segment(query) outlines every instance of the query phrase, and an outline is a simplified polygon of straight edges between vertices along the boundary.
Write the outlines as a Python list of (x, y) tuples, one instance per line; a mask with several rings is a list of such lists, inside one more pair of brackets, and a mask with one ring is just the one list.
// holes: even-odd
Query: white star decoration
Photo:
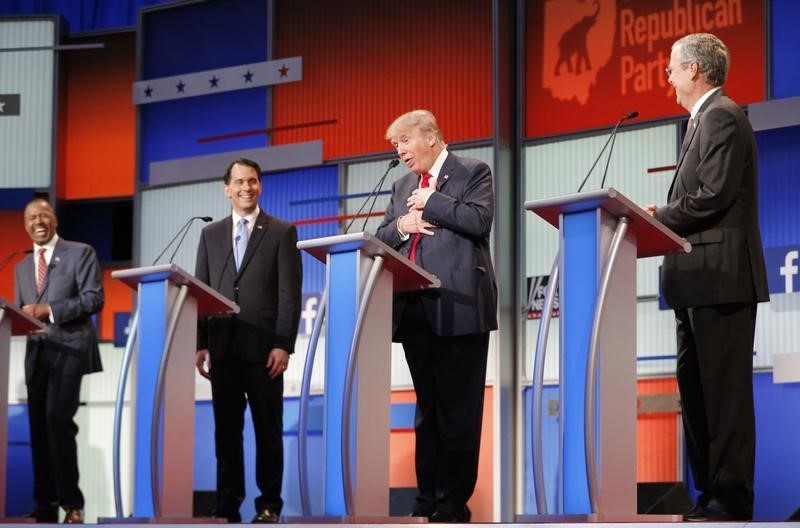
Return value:
[(206, 71), (186, 73), (175, 76), (142, 80), (133, 83), (133, 104), (138, 105), (183, 98), (291, 82), (302, 80), (302, 57), (292, 57), (278, 60), (247, 64)]

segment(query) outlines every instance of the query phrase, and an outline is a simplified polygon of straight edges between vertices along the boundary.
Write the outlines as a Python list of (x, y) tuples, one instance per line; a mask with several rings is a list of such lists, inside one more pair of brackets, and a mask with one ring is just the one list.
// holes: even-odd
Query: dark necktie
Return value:
[[(412, 241), (412, 242), (409, 254), (409, 258), (411, 261), (416, 263), (416, 249), (421, 237), (421, 233), (416, 233)], [(431, 174), (427, 172), (422, 175), (422, 179), (420, 184), (420, 188), (426, 188), (430, 186)]]
[(40, 295), (43, 289), (47, 276), (48, 271), (46, 262), (45, 257), (46, 248), (40, 248), (38, 252), (37, 274), (36, 287), (36, 294)]
[(694, 120), (690, 117), (687, 123), (687, 126), (682, 144), (682, 151), (687, 147), (688, 143), (690, 137), (693, 132), (694, 126)]

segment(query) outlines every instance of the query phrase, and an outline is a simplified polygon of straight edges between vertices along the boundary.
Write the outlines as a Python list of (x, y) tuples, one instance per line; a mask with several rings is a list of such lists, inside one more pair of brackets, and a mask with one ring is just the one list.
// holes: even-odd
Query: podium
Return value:
[[(197, 321), (198, 316), (221, 315), (238, 313), (238, 306), (175, 264), (161, 265), (113, 271), (112, 276), (138, 292), (137, 324), (132, 325), (129, 344), (138, 331), (138, 353), (135, 365), (136, 381), (132, 396), (134, 419), (133, 450), (133, 517), (155, 517), (192, 518), (193, 480), (195, 382), (194, 358), (196, 353)], [(117, 414), (121, 412), (127, 368), (131, 355), (127, 348), (117, 398)], [(119, 463), (115, 459), (115, 493), (119, 495)], [(118, 453), (120, 440), (117, 433), (114, 440), (114, 450)], [(117, 496), (117, 517), (122, 517), (120, 500)]]
[[(628, 516), (636, 513), (636, 259), (691, 250), (691, 246), (614, 188), (527, 201), (524, 206), (560, 230), (559, 264), (553, 273), (559, 274), (560, 344), (560, 403), (558, 513), (566, 515), (590, 514)], [(534, 454), (534, 476), (539, 514), (543, 503), (542, 468)], [(534, 429), (538, 420), (535, 410), (541, 406), (541, 386), (537, 387), (535, 374), (533, 391)], [(534, 449), (541, 449), (541, 439), (533, 434)], [(542, 325), (549, 326), (549, 315), (543, 311)]]
[(0, 519), (5, 518), (6, 478), (7, 466), (8, 416), (8, 394), (10, 341), (12, 336), (24, 335), (44, 330), (46, 325), (25, 313), (11, 302), (0, 296)]
[[(326, 264), (326, 303), (319, 309), (328, 313), (326, 341), (324, 412), (324, 517), (387, 517), (389, 509), (389, 453), (391, 370), (392, 303), (394, 292), (418, 290), (440, 286), (440, 281), (369, 233), (362, 232), (297, 242), (297, 247)], [(301, 497), (304, 515), (308, 515), (304, 444), (305, 422), (301, 416), (301, 445), (299, 456), (301, 467)], [(314, 347), (312, 342), (306, 363), (301, 398), (301, 413), (307, 397)], [(317, 323), (325, 316), (320, 312)]]

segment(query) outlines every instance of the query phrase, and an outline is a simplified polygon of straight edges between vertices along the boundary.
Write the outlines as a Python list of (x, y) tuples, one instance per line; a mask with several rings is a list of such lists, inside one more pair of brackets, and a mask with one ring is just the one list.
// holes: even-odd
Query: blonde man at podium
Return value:
[(493, 219), (492, 173), (482, 161), (457, 156), (449, 152), (432, 113), (426, 110), (414, 110), (399, 117), (387, 128), (386, 136), (410, 172), (393, 183), (391, 200), (376, 235), (380, 239), (441, 280), (441, 288), (397, 295), (393, 307), (393, 340), (402, 343), (413, 381), (417, 399), (415, 427), (416, 439), (415, 461), (418, 490), (413, 516), (426, 516), (432, 522), (468, 522), (472, 516), (467, 504), (477, 481), (489, 332), (497, 328), (496, 310), (497, 302), (496, 283), (490, 254), (489, 237)]
[(701, 492), (697, 504), (683, 517), (690, 521), (748, 520), (752, 518), (755, 453), (755, 420), (752, 379), (752, 358), (757, 303), (769, 300), (758, 217), (758, 185), (756, 144), (753, 130), (744, 112), (721, 88), (727, 77), (730, 61), (729, 49), (715, 36), (708, 34), (690, 34), (673, 43), (667, 75), (676, 93), (677, 102), (691, 114), (666, 206), (645, 205), (647, 212), (692, 244), (692, 253), (665, 256), (661, 284), (667, 304), (675, 310), (677, 335), (677, 374), (688, 453), (696, 488)]

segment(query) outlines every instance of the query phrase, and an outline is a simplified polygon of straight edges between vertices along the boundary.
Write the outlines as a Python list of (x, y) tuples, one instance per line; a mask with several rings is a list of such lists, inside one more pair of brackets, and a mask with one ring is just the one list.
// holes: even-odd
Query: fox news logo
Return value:
[(800, 247), (796, 246), (785, 246), (776, 248), (767, 248), (765, 251), (765, 256), (768, 272), (769, 293), (791, 293), (800, 291), (800, 279), (797, 278), (800, 273)]
[[(525, 309), (527, 320), (541, 319), (544, 306), (546, 290), (550, 276), (545, 275), (541, 276), (527, 277), (528, 297)], [(558, 291), (557, 289), (554, 297), (551, 316), (554, 317), (559, 317), (559, 300)]]

